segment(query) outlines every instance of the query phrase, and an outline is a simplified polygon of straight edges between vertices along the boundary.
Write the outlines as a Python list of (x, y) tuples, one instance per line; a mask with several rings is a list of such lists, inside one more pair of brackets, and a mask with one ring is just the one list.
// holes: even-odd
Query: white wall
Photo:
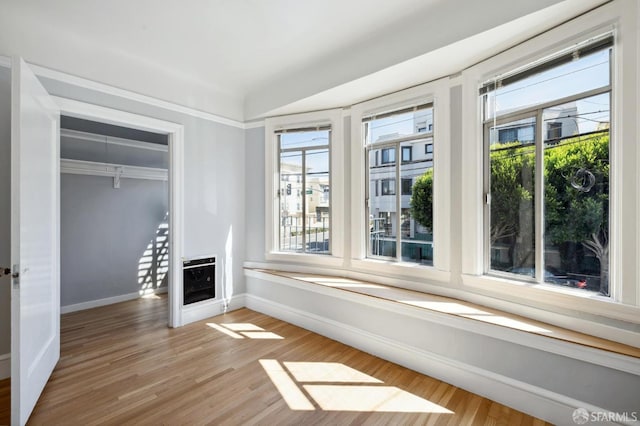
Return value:
[(263, 261), (265, 250), (265, 234), (264, 230), (265, 214), (265, 195), (264, 190), (265, 168), (265, 139), (264, 141), (265, 130), (264, 126), (246, 130), (245, 135), (245, 147), (246, 187), (245, 191), (246, 207), (246, 258), (255, 261)]
[(496, 333), (494, 337), (479, 331), (472, 320), (467, 321), (468, 329), (448, 315), (433, 315), (420, 309), (406, 308), (400, 304), (351, 295), (343, 291), (323, 291), (312, 285), (285, 284), (283, 280), (250, 276), (247, 280), (248, 293), (247, 302), (248, 307), (332, 338), (365, 351), (408, 367), (556, 424), (573, 425), (572, 414), (576, 408), (582, 407), (592, 411), (608, 410), (617, 413), (637, 412), (640, 375), (625, 371), (637, 361), (630, 359), (620, 368), (611, 368), (594, 361), (597, 357), (587, 356), (588, 348), (575, 345), (568, 349), (572, 354), (564, 353), (551, 343), (542, 343), (532, 335), (514, 330), (507, 336)]
[[(106, 107), (151, 117), (184, 125), (184, 256), (188, 258), (198, 256), (217, 255), (219, 265), (229, 257), (233, 258), (233, 272), (230, 276), (234, 287), (233, 294), (239, 294), (245, 291), (242, 267), (245, 250), (245, 155), (244, 130), (239, 128), (172, 111), (46, 78), (40, 78), (44, 86), (52, 95), (74, 99)], [(226, 252), (228, 235), (231, 235), (230, 252)], [(222, 275), (218, 273), (218, 280), (223, 279)]]
[[(156, 276), (160, 260), (151, 250), (150, 244), (156, 243), (157, 232), (167, 232), (159, 225), (167, 223), (168, 201), (168, 182), (138, 179), (121, 179), (119, 189), (113, 188), (113, 179), (109, 177), (68, 174), (61, 174), (61, 307), (126, 295), (137, 295), (146, 289), (150, 290), (167, 285), (166, 272), (164, 282)], [(141, 266), (146, 273), (140, 284), (138, 274)]]
[[(223, 275), (220, 271), (217, 276), (219, 282), (224, 279), (230, 281), (234, 295), (245, 293), (244, 278), (242, 268), (245, 250), (245, 162), (244, 129), (195, 117), (61, 82), (42, 78), (43, 85), (52, 95), (69, 98), (177, 123), (184, 125), (184, 257), (191, 257), (214, 254), (218, 256), (218, 263), (223, 264), (229, 258), (233, 259), (232, 273)], [(9, 239), (10, 227), (8, 223), (10, 183), (8, 172), (10, 164), (10, 71), (0, 66), (0, 177), (0, 238), (0, 258), (9, 262)], [(7, 315), (7, 319), (0, 321), (0, 355), (10, 351), (9, 282), (3, 277), (0, 292), (0, 319)]]
[[(11, 210), (10, 197), (11, 152), (10, 148), (11, 126), (11, 91), (10, 70), (0, 67), (0, 267), (10, 267), (10, 218)], [(0, 277), (0, 356), (10, 352), (10, 277)]]

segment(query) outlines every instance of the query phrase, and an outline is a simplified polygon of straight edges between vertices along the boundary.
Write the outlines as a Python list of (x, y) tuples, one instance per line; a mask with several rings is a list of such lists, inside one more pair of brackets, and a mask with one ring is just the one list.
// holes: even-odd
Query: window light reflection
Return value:
[[(426, 413), (453, 414), (453, 412), (444, 407), (394, 386), (387, 386), (380, 380), (340, 363), (324, 362), (280, 362), (274, 359), (261, 359), (259, 362), (291, 410), (315, 410), (314, 402), (324, 411), (383, 412)], [(307, 384), (303, 382), (330, 382), (333, 384)]]
[(352, 368), (341, 363), (327, 362), (284, 362), (285, 366), (297, 381), (304, 382), (335, 382), (333, 383), (346, 382), (375, 383), (383, 383), (377, 379)]
[(401, 300), (400, 303), (428, 309), (439, 312), (456, 315), (484, 322), (503, 326), (523, 331), (537, 333), (552, 333), (552, 331), (533, 324), (493, 313), (493, 312), (481, 310), (464, 304), (449, 302), (423, 301), (416, 300)]
[(245, 338), (254, 339), (284, 339), (283, 337), (275, 333), (267, 331), (260, 327), (249, 323), (225, 323), (223, 324), (207, 323), (209, 327), (219, 331), (235, 339), (241, 339)]
[(390, 412), (419, 413), (440, 413), (453, 414), (448, 409), (393, 386), (349, 385), (303, 385), (304, 388), (323, 410), (330, 411)]

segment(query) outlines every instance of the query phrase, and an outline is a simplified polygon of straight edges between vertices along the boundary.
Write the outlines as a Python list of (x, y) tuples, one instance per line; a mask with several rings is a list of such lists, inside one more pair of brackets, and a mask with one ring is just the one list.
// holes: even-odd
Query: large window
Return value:
[(486, 205), (485, 210), (485, 271), (490, 274), (507, 274), (516, 279), (573, 288), (609, 296), (609, 197), (611, 98), (611, 74), (612, 36), (605, 35), (550, 56), (548, 60), (524, 67), (524, 71), (506, 74), (485, 84), (480, 91), (484, 107), (485, 176)]
[(331, 223), (330, 196), (330, 145), (331, 131), (329, 126), (324, 128), (298, 129), (276, 132), (279, 157), (278, 173), (279, 177), (279, 228), (278, 251), (285, 252), (329, 254), (331, 245), (330, 236)]
[[(424, 104), (418, 106), (362, 118), (363, 133), (366, 150), (367, 178), (370, 183), (367, 188), (374, 188), (377, 181), (381, 182), (381, 192), (368, 191), (366, 195), (367, 214), (367, 256), (385, 258), (399, 261), (433, 265), (433, 216), (432, 212), (433, 196), (433, 154), (413, 155), (425, 151), (421, 149), (412, 150), (414, 146), (433, 145), (433, 104)], [(379, 165), (376, 160), (379, 156), (382, 160)], [(396, 183), (400, 183), (400, 188), (396, 189)], [(402, 155), (394, 155), (397, 151)]]

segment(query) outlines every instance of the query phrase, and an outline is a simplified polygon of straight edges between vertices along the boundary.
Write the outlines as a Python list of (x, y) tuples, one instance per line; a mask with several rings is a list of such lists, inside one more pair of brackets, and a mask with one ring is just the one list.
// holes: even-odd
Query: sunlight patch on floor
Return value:
[(207, 323), (209, 327), (219, 331), (235, 339), (241, 339), (245, 338), (254, 339), (262, 339), (266, 340), (271, 339), (284, 339), (283, 337), (275, 333), (267, 331), (260, 327), (249, 323), (225, 323), (223, 324)]
[(341, 363), (325, 362), (284, 362), (284, 365), (297, 381), (302, 382), (326, 382), (339, 383), (343, 382), (348, 383), (356, 382), (363, 383), (383, 383), (377, 379), (345, 365)]
[(451, 410), (394, 386), (387, 386), (382, 381), (343, 364), (331, 362), (280, 362), (274, 359), (261, 359), (259, 362), (291, 410), (315, 410), (316, 406), (325, 411), (382, 412), (423, 413), (454, 414)]
[(393, 386), (349, 385), (304, 385), (303, 387), (322, 409), (328, 411), (351, 411), (374, 412), (437, 413), (453, 414), (448, 409)]
[(259, 361), (263, 368), (286, 402), (290, 409), (295, 410), (312, 411), (316, 409), (313, 405), (290, 377), (277, 360), (269, 360), (265, 359)]

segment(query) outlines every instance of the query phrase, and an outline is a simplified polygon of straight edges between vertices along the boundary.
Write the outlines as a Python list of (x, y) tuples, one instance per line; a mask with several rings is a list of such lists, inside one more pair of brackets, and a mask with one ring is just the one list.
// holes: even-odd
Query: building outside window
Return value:
[(611, 75), (612, 36), (606, 35), (550, 56), (549, 62), (537, 63), (520, 72), (486, 83), (480, 90), (484, 108), (485, 170), (485, 191), (487, 195), (485, 211), (485, 271), (489, 274), (507, 274), (516, 279), (573, 288), (609, 296), (609, 204)]
[(412, 161), (412, 146), (403, 146), (402, 149), (402, 162), (408, 162)]
[(425, 154), (433, 154), (433, 145), (432, 143), (429, 143), (425, 144)]
[(330, 207), (330, 148), (331, 131), (329, 127), (322, 128), (291, 130), (276, 132), (279, 157), (278, 171), (279, 177), (279, 229), (278, 250), (284, 252), (330, 254), (331, 205)]
[(401, 181), (401, 187), (402, 195), (410, 195), (412, 194), (412, 190), (413, 180), (410, 178), (403, 178)]
[(382, 160), (382, 164), (396, 163), (395, 162), (395, 148), (385, 148), (387, 149), (382, 149), (382, 155), (381, 153)]
[[(428, 194), (412, 210), (413, 183), (421, 179), (433, 181), (433, 153), (420, 154), (422, 145), (433, 146), (433, 133), (426, 131), (433, 128), (433, 107), (431, 103), (363, 118), (363, 131), (366, 149), (367, 178), (371, 189), (378, 179), (381, 183), (380, 195), (373, 191), (366, 193), (368, 209), (367, 257), (383, 257), (398, 261), (433, 265), (432, 212), (432, 191), (429, 186)], [(382, 159), (381, 166), (375, 162), (379, 152)], [(400, 182), (400, 189), (396, 191), (396, 182)], [(420, 149), (413, 150), (414, 145), (419, 145)], [(399, 158), (394, 153), (401, 152)]]
[(390, 195), (394, 195), (396, 194), (395, 185), (395, 179), (382, 179), (381, 182), (381, 195), (385, 196)]

